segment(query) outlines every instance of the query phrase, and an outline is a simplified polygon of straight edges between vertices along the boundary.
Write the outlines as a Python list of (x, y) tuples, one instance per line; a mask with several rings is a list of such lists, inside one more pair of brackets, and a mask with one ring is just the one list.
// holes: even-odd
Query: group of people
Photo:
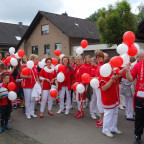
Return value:
[[(130, 58), (132, 63), (128, 63), (125, 68), (120, 68), (118, 70), (114, 68), (110, 76), (106, 77), (102, 77), (100, 74), (100, 68), (104, 63), (108, 62), (108, 55), (101, 51), (96, 51), (94, 57), (87, 55), (83, 58), (80, 54), (75, 57), (69, 57), (65, 56), (61, 59), (59, 59), (59, 64), (64, 65), (65, 69), (63, 72), (65, 78), (63, 82), (57, 82), (57, 76), (59, 72), (56, 68), (56, 66), (52, 65), (52, 58), (48, 57), (48, 55), (45, 55), (45, 66), (42, 70), (37, 64), (39, 59), (37, 55), (33, 54), (30, 55), (29, 60), (33, 61), (35, 65), (30, 71), (30, 75), (24, 75), (22, 72), (23, 69), (28, 67), (27, 66), (28, 57), (25, 55), (18, 61), (18, 65), (14, 67), (9, 64), (5, 60), (9, 53), (5, 53), (5, 59), (0, 55), (1, 60), (0, 63), (0, 73), (1, 87), (7, 88), (8, 82), (15, 82), (17, 86), (16, 91), (21, 101), (24, 99), (25, 105), (25, 110), (26, 118), (29, 119), (32, 117), (36, 118), (37, 116), (35, 113), (35, 101), (31, 99), (31, 94), (35, 84), (37, 82), (41, 85), (42, 89), (41, 99), (40, 104), (40, 118), (44, 118), (44, 112), (46, 104), (48, 103), (48, 114), (53, 116), (52, 108), (53, 104), (53, 99), (50, 95), (50, 91), (53, 86), (57, 89), (59, 97), (59, 109), (57, 113), (60, 114), (65, 110), (65, 113), (67, 116), (72, 108), (72, 103), (75, 98), (77, 105), (78, 112), (74, 115), (76, 118), (80, 118), (84, 117), (84, 106), (89, 105), (89, 109), (92, 119), (96, 119), (96, 115), (100, 117), (100, 120), (96, 121), (96, 127), (103, 127), (102, 133), (109, 137), (114, 137), (113, 133), (120, 134), (122, 133), (117, 129), (118, 113), (118, 107), (121, 102), (121, 97), (125, 97), (125, 114), (127, 120), (135, 120), (135, 139), (135, 144), (140, 144), (141, 136), (143, 132), (144, 122), (144, 77), (143, 79), (144, 67), (143, 65), (144, 61), (144, 53), (142, 52), (139, 53), (136, 58), (132, 57)], [(5, 129), (11, 129), (8, 125), (8, 121), (12, 110), (12, 102), (7, 98), (3, 98), (5, 99), (0, 99), (0, 119), (1, 123), (0, 130), (0, 134)], [(84, 83), (81, 78), (84, 73), (88, 73), (92, 79), (96, 77), (99, 81), (99, 88), (90, 88), (90, 84)], [(85, 87), (85, 92), (81, 94), (73, 90), (72, 87), (74, 83), (82, 83)], [(135, 108), (135, 119), (134, 118), (134, 110)], [(135, 105), (133, 110), (133, 103)], [(20, 96), (24, 94), (24, 97)]]

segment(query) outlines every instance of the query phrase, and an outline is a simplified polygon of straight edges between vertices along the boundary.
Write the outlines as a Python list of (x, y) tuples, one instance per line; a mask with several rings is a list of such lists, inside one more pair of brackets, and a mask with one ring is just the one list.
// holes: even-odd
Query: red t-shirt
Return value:
[[(55, 70), (51, 73), (46, 72), (44, 69), (42, 69), (39, 75), (39, 77), (44, 77), (42, 78), (50, 79), (50, 81), (55, 78), (56, 78), (56, 71)], [(51, 87), (49, 82), (44, 80), (42, 83), (42, 86), (43, 90), (49, 90)]]
[(64, 82), (61, 83), (62, 86), (67, 86), (68, 88), (68, 75), (69, 71), (68, 66), (66, 66), (64, 72), (63, 72), (65, 77)]
[(90, 69), (90, 73), (91, 77), (99, 77), (99, 67), (95, 66), (91, 66)]
[[(30, 75), (33, 77), (29, 79), (23, 79), (22, 83), (21, 84), (22, 88), (33, 88), (36, 82), (36, 77), (38, 76), (38, 72), (36, 66), (34, 66), (31, 70)], [(27, 68), (27, 65), (24, 65), (22, 69), (23, 70), (25, 68)]]
[[(0, 99), (0, 106), (8, 105), (8, 97), (7, 97), (3, 99)], [(2, 88), (7, 88), (7, 85), (3, 83), (1, 85)]]

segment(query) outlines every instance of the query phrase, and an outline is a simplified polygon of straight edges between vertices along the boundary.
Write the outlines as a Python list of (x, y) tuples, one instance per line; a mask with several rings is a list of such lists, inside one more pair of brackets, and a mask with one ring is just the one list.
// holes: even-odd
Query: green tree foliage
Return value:
[(136, 15), (137, 23), (141, 22), (144, 18), (144, 4), (142, 2), (138, 7), (139, 13)]

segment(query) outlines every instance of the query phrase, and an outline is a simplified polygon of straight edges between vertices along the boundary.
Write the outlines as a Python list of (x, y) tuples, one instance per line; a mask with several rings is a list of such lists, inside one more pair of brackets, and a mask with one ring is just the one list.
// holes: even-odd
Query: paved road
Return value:
[[(14, 110), (12, 114), (10, 125), (11, 127), (24, 134), (34, 139), (42, 144), (133, 144), (134, 135), (133, 132), (134, 126), (134, 122), (129, 121), (125, 120), (124, 114), (124, 110), (119, 110), (119, 114), (118, 129), (122, 131), (124, 133), (121, 135), (117, 135), (116, 134), (114, 138), (109, 138), (105, 136), (101, 133), (102, 128), (96, 128), (94, 123), (95, 121), (96, 120), (92, 120), (89, 114), (88, 109), (85, 110), (85, 117), (81, 119), (77, 119), (73, 116), (76, 112), (76, 108), (74, 108), (69, 116), (64, 115), (64, 113), (62, 114), (56, 114), (56, 113), (58, 109), (59, 108), (55, 107), (54, 106), (53, 111), (55, 114), (54, 116), (49, 116), (45, 110), (45, 116), (43, 119), (37, 118), (33, 118), (29, 120), (27, 119), (21, 109)], [(39, 115), (39, 110), (35, 113)], [(37, 109), (39, 109), (39, 106), (37, 106)], [(144, 141), (144, 136), (142, 138)], [(4, 143), (0, 143), (1, 144), (6, 144)], [(8, 144), (10, 143), (5, 143)], [(21, 143), (16, 143), (19, 144)]]

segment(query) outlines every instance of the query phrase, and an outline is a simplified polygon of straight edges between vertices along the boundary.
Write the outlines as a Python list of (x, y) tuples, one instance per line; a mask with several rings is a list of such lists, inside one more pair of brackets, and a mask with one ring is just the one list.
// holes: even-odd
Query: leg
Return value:
[(61, 91), (60, 92), (60, 109), (63, 110), (64, 110), (64, 99), (65, 95), (66, 87), (62, 87)]
[(66, 91), (67, 103), (66, 110), (69, 110), (71, 107), (71, 99), (70, 92), (66, 86)]
[(95, 113), (96, 107), (96, 96), (95, 89), (93, 89), (93, 93), (91, 97), (90, 106), (90, 113), (91, 115)]
[(133, 117), (133, 97), (128, 97), (128, 104), (127, 117), (128, 118), (132, 119)]
[[(35, 112), (35, 100), (32, 100), (30, 99), (30, 115), (34, 115), (34, 112)], [(30, 92), (30, 96), (31, 96), (31, 93), (32, 93), (32, 88)], [(31, 97), (30, 97), (31, 98)]]
[(50, 91), (48, 89), (48, 111), (51, 111), (52, 109), (53, 99), (50, 95)]

